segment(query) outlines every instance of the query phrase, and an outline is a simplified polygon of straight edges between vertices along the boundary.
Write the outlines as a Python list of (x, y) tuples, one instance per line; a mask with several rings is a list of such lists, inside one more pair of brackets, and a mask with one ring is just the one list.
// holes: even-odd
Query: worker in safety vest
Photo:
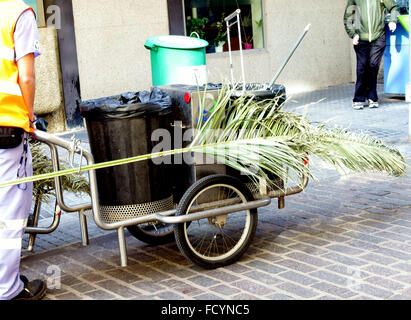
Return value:
[[(0, 182), (10, 181), (32, 175), (32, 160), (28, 140), (28, 134), (33, 131), (35, 117), (33, 113), (33, 108), (35, 92), (35, 82), (34, 59), (40, 54), (39, 50), (38, 31), (34, 11), (21, 0), (0, 0)], [(20, 275), (20, 265), (22, 240), (32, 202), (33, 183), (28, 183), (0, 189), (0, 300), (40, 300), (46, 293), (46, 286), (44, 282), (39, 280), (30, 281), (24, 276)]]

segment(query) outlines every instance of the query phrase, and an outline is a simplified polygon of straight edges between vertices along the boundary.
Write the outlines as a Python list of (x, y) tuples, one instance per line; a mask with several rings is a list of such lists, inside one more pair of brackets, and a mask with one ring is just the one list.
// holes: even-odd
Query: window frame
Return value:
[(185, 13), (184, 0), (167, 0), (168, 11), (169, 25), (169, 31), (170, 35), (186, 35)]
[[(169, 23), (169, 35), (180, 35), (187, 36), (186, 26), (186, 22), (185, 1), (183, 0), (167, 0), (168, 13)], [(266, 28), (264, 16), (265, 10), (265, 1), (261, 0), (261, 15), (263, 20), (262, 31), (262, 48), (252, 48), (251, 51), (256, 50), (261, 50), (266, 48), (267, 44), (265, 36), (266, 34)]]

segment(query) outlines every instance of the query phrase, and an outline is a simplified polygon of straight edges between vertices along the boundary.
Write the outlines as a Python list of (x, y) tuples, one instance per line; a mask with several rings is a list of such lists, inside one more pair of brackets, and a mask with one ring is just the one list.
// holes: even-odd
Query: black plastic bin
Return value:
[(245, 93), (243, 90), (243, 84), (240, 83), (234, 90), (232, 95), (233, 99), (238, 98), (244, 95), (252, 96), (258, 101), (269, 100), (277, 98), (277, 102), (276, 105), (279, 106), (283, 104), (286, 100), (286, 88), (282, 85), (276, 84), (270, 85), (266, 83), (246, 83), (245, 88)]
[[(96, 163), (127, 158), (151, 153), (155, 145), (152, 141), (152, 133), (158, 129), (170, 130), (171, 98), (156, 87), (150, 92), (125, 93), (121, 95), (82, 102), (79, 109), (86, 122), (90, 145), (92, 154)], [(167, 173), (167, 166), (155, 164), (152, 160), (96, 170), (100, 206), (126, 206), (160, 201), (171, 197), (171, 190)]]

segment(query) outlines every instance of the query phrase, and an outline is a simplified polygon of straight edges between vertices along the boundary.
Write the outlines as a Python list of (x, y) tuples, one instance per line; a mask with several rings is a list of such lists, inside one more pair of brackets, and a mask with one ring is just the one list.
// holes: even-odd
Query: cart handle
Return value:
[(225, 18), (224, 20), (227, 22), (229, 21), (241, 13), (241, 11), (242, 10), (238, 9), (237, 10)]
[[(241, 11), (242, 10), (238, 9), (236, 11), (224, 19), (226, 23), (227, 31), (228, 47), (229, 51), (230, 67), (232, 86), (233, 88), (235, 87), (234, 80), (233, 60), (232, 56), (231, 39), (230, 27), (236, 24), (236, 22), (238, 27), (239, 45), (240, 53), (241, 67), (243, 83), (243, 89), (242, 91), (244, 95), (246, 88), (245, 73), (243, 53), (242, 45), (241, 26), (241, 22), (240, 15)], [(230, 20), (234, 19), (232, 18), (237, 18), (237, 20), (231, 24), (230, 25)]]

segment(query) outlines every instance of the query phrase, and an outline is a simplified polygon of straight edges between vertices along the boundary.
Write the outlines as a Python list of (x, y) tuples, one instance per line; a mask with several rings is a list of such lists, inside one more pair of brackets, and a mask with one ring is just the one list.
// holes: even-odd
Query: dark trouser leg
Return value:
[(371, 43), (370, 47), (370, 51), (369, 68), (370, 72), (369, 89), (368, 98), (374, 101), (378, 101), (377, 87), (377, 83), (378, 75), (382, 58), (386, 47), (386, 43), (385, 34), (375, 41)]
[(357, 59), (357, 80), (355, 89), (354, 102), (365, 102), (367, 98), (369, 78), (369, 72), (368, 68), (369, 64), (370, 48), (370, 44), (365, 41), (360, 41), (359, 45), (353, 46), (356, 53)]

